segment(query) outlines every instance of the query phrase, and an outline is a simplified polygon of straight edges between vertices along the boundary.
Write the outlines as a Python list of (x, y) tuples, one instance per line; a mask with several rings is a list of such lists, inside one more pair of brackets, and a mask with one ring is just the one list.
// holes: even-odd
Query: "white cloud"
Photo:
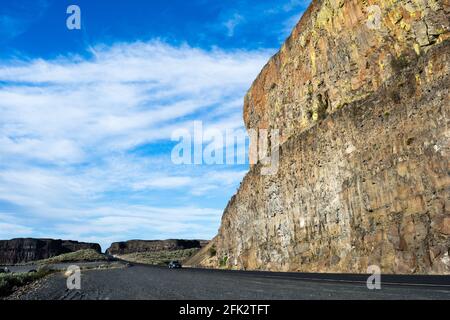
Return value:
[(103, 207), (94, 209), (86, 214), (90, 219), (83, 217), (68, 219), (62, 223), (58, 223), (53, 227), (54, 237), (60, 237), (70, 239), (79, 239), (82, 241), (98, 241), (104, 250), (112, 241), (120, 241), (138, 238), (149, 239), (162, 239), (173, 238), (174, 234), (178, 238), (198, 238), (207, 239), (216, 233), (217, 229), (216, 222), (220, 218), (222, 211), (217, 209), (209, 208), (185, 207), (172, 207), (164, 208), (144, 206), (125, 206), (118, 207)]
[(121, 44), (111, 47), (98, 47), (91, 50), (96, 54), (92, 60), (62, 58), (54, 61), (35, 60), (30, 62), (0, 64), (0, 81), (11, 83), (0, 87), (1, 139), (0, 153), (4, 156), (11, 155), (50, 161), (75, 162), (83, 161), (91, 148), (99, 148), (98, 153), (131, 148), (139, 144), (169, 137), (174, 125), (178, 125), (180, 119), (205, 111), (213, 113), (230, 103), (243, 94), (268, 57), (267, 51), (243, 52), (203, 51), (186, 46), (174, 47), (158, 42)]
[(172, 189), (181, 187), (185, 187), (191, 185), (192, 181), (192, 177), (171, 177), (165, 176), (167, 177), (156, 177), (155, 179), (144, 181), (140, 181), (134, 184), (133, 187), (136, 190), (141, 190), (151, 188), (168, 189)]
[[(32, 219), (13, 222), (9, 219), (0, 223), (18, 225), (18, 234), (27, 234), (101, 241), (137, 234), (146, 234), (150, 237), (166, 236), (213, 235), (219, 223), (222, 207), (203, 209), (204, 204), (193, 199), (199, 196), (203, 197), (215, 191), (233, 190), (243, 175), (242, 168), (176, 167), (169, 162), (170, 151), (163, 155), (135, 155), (131, 150), (143, 144), (169, 141), (174, 129), (191, 126), (193, 119), (203, 120), (206, 126), (215, 126), (221, 128), (242, 128), (242, 97), (272, 51), (240, 51), (202, 50), (186, 46), (175, 47), (158, 41), (126, 43), (91, 48), (92, 58), (64, 57), (53, 60), (9, 61), (0, 62), (0, 200), (23, 208)], [(145, 200), (155, 191), (164, 191), (167, 196), (156, 203)], [(190, 199), (183, 202), (173, 203), (173, 199)], [(41, 226), (35, 223), (42, 218)]]
[(244, 17), (236, 13), (232, 15), (232, 17), (225, 22), (224, 25), (227, 31), (227, 35), (230, 37), (234, 36), (234, 33), (237, 26), (245, 21)]
[(3, 239), (10, 239), (29, 235), (33, 230), (32, 228), (20, 225), (5, 223), (0, 222), (0, 238)]
[(283, 7), (282, 7), (285, 12), (289, 12), (297, 9), (298, 7), (302, 7), (306, 6), (311, 2), (308, 0), (309, 1), (301, 0), (290, 0), (290, 1), (283, 5)]

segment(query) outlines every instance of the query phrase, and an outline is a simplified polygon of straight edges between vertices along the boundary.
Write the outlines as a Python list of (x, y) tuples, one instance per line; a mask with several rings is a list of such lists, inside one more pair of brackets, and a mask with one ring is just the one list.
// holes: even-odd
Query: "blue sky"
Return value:
[[(248, 165), (176, 165), (171, 160), (171, 150), (178, 143), (170, 139), (175, 130), (182, 128), (191, 129), (194, 121), (202, 121), (205, 128), (218, 128), (222, 131), (243, 129), (242, 112), (243, 96), (267, 60), (277, 51), (310, 2), (299, 0), (233, 1), (194, 0), (190, 1), (25, 0), (21, 1), (1, 0), (0, 14), (0, 238), (27, 237), (48, 237), (100, 242), (104, 250), (113, 241), (132, 239), (191, 238), (211, 238), (216, 234), (224, 208), (248, 169)], [(81, 30), (67, 30), (66, 25), (66, 8), (72, 4), (80, 5), (82, 24)]]

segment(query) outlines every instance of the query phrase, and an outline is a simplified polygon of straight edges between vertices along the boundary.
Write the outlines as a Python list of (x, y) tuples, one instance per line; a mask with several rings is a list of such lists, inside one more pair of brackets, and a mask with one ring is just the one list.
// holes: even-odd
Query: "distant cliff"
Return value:
[(19, 239), (5, 240), (0, 240), (0, 264), (14, 264), (50, 258), (59, 255), (86, 249), (92, 249), (100, 253), (101, 252), (101, 248), (99, 244), (92, 243), (88, 243), (66, 240), (43, 239), (23, 238), (17, 238)]
[(179, 250), (196, 248), (200, 248), (204, 246), (209, 241), (201, 240), (188, 240), (171, 239), (167, 240), (132, 240), (124, 242), (116, 242), (111, 244), (110, 248), (107, 249), (106, 253), (112, 255), (122, 255), (141, 252), (171, 251), (175, 250)]
[(405, 0), (386, 1), (334, 0), (314, 0), (279, 52), (266, 65), (249, 90), (244, 102), (244, 119), (248, 129), (279, 129), (281, 137), (279, 171), (274, 175), (261, 175), (262, 163), (252, 167), (225, 210), (219, 232), (212, 242), (191, 259), (191, 264), (212, 267), (317, 272), (366, 272), (368, 265), (378, 265), (384, 273), (450, 273), (450, 139), (449, 122), (450, 52), (449, 1)]

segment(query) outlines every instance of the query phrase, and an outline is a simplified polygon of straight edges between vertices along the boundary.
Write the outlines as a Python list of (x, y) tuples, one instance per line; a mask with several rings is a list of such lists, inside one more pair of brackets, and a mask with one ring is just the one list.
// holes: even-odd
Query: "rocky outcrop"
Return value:
[(188, 240), (171, 239), (167, 240), (132, 240), (124, 242), (116, 242), (111, 244), (110, 248), (107, 249), (106, 253), (110, 255), (121, 255), (140, 252), (146, 252), (167, 251), (188, 249), (195, 248), (200, 248), (207, 244), (209, 241), (201, 240)]
[(248, 129), (279, 129), (281, 134), (280, 163), (276, 175), (261, 175), (261, 162), (252, 167), (225, 210), (219, 233), (210, 245), (211, 250), (202, 250), (193, 259), (198, 266), (313, 272), (366, 272), (369, 265), (378, 265), (384, 273), (450, 273), (450, 173), (449, 90), (450, 84), (449, 1), (406, 0), (388, 1), (325, 0), (313, 2), (279, 53), (268, 62), (245, 97), (244, 119)]
[(17, 238), (19, 239), (5, 240), (0, 240), (0, 264), (14, 264), (45, 259), (63, 254), (86, 249), (92, 249), (100, 253), (101, 252), (101, 248), (99, 244), (92, 243), (88, 243), (66, 240), (43, 239), (23, 238)]

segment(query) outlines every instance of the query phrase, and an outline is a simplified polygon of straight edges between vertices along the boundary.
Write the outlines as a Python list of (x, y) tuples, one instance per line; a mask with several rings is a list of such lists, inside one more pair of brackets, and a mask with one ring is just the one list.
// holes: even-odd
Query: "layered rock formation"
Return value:
[(450, 12), (449, 1), (418, 0), (370, 1), (348, 0), (323, 0), (313, 2), (278, 54), (269, 61), (253, 84), (245, 99), (244, 119), (248, 129), (279, 129), (281, 137), (280, 160), (278, 174), (265, 176), (261, 174), (262, 163), (253, 166), (225, 210), (218, 236), (192, 260), (199, 266), (313, 272), (366, 272), (369, 265), (378, 265), (384, 273), (450, 273), (450, 203), (449, 128)]
[(99, 244), (92, 243), (88, 243), (66, 240), (43, 239), (23, 238), (17, 238), (19, 239), (5, 240), (0, 240), (0, 264), (15, 264), (38, 260), (45, 259), (63, 254), (86, 249), (92, 249), (100, 253), (101, 252), (101, 248)]
[(171, 239), (167, 240), (132, 240), (124, 242), (116, 242), (111, 244), (110, 248), (107, 249), (106, 253), (112, 255), (121, 255), (140, 252), (146, 252), (167, 251), (188, 249), (195, 248), (200, 248), (207, 244), (208, 241), (202, 240), (188, 240)]

